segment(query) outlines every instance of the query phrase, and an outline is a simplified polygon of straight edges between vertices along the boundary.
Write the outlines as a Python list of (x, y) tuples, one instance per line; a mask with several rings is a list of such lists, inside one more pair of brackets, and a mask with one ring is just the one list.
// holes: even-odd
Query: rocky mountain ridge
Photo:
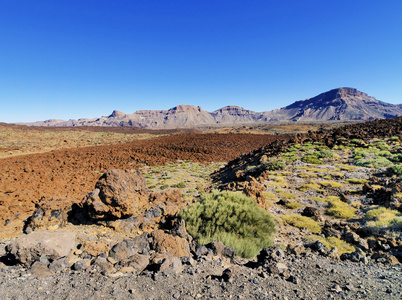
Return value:
[(338, 121), (367, 120), (393, 118), (402, 115), (402, 104), (396, 105), (383, 102), (353, 88), (338, 88), (304, 100), (297, 101), (289, 106), (271, 111), (256, 112), (237, 106), (227, 106), (212, 112), (206, 111), (199, 106), (185, 105), (179, 105), (168, 110), (140, 110), (132, 114), (128, 114), (115, 110), (110, 115), (92, 119), (82, 119), (65, 121), (52, 119), (27, 124), (33, 126), (106, 126), (152, 128), (165, 128), (192, 127), (214, 125), (228, 125), (271, 122), (296, 121)]

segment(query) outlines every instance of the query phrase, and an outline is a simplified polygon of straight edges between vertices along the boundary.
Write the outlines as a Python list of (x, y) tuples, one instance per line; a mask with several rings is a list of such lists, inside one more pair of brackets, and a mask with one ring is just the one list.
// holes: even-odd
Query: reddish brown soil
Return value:
[(67, 206), (79, 201), (89, 192), (93, 190), (96, 181), (104, 171), (114, 168), (123, 169), (134, 168), (142, 164), (151, 165), (162, 165), (169, 161), (184, 160), (190, 160), (199, 162), (228, 161), (252, 150), (284, 137), (268, 135), (220, 134), (181, 134), (134, 142), (122, 145), (97, 146), (54, 151), (47, 153), (20, 156), (0, 159), (0, 230), (3, 236), (18, 233), (24, 219), (30, 215), (42, 197), (47, 201), (51, 199), (67, 199), (58, 205)]

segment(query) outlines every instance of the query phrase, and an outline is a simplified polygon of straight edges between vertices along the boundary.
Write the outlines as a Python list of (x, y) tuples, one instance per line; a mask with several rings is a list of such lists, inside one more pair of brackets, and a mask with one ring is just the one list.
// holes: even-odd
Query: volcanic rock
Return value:
[(9, 244), (7, 247), (8, 254), (12, 256), (14, 259), (27, 266), (38, 260), (42, 255), (46, 255), (49, 260), (53, 261), (59, 258), (68, 256), (72, 250), (77, 245), (76, 238), (76, 234), (67, 230), (57, 230), (53, 231), (43, 230), (35, 231), (27, 235), (22, 235)]

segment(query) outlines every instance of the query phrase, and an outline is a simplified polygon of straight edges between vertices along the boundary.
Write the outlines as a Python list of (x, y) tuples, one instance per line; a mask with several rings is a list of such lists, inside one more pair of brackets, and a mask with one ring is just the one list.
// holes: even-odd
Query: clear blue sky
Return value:
[(168, 109), (179, 104), (199, 105), (209, 112), (227, 105), (237, 105), (256, 111), (272, 110), (338, 87), (354, 87), (382, 101), (397, 104), (402, 103), (402, 1), (338, 0), (271, 0), (258, 1), (182, 0), (121, 0), (117, 1), (87, 0), (0, 0), (0, 122), (18, 122), (44, 120), (52, 118), (63, 119), (91, 118), (110, 114), (115, 109), (128, 113), (143, 109)]

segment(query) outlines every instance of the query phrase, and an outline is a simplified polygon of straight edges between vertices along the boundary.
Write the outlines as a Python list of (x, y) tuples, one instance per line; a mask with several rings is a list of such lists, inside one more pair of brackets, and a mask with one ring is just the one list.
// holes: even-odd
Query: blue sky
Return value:
[(227, 105), (237, 105), (256, 111), (272, 110), (338, 87), (353, 87), (383, 101), (396, 104), (402, 103), (402, 1), (338, 0), (225, 1), (125, 0), (114, 1), (90, 0), (25, 0), (0, 0), (0, 122), (24, 122), (51, 119), (66, 119), (91, 118), (110, 114), (115, 109), (128, 113), (143, 109), (167, 109), (180, 104), (199, 105), (209, 112)]

